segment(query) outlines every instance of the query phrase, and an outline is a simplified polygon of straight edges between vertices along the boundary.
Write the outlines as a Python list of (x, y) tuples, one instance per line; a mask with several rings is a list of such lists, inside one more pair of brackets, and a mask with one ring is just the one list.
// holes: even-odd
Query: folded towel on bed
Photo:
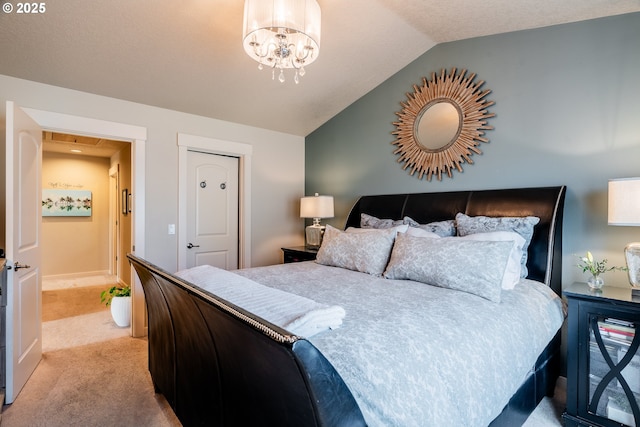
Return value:
[(346, 313), (341, 306), (330, 306), (318, 303), (310, 299), (283, 291), (265, 286), (231, 272), (208, 265), (203, 265), (194, 268), (178, 271), (175, 275), (188, 281), (284, 329), (297, 336), (310, 337), (325, 330), (339, 328)]

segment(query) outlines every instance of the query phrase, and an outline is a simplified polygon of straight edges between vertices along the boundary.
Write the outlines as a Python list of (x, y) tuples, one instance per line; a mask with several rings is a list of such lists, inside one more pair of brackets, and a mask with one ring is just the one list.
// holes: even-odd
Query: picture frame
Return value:
[(92, 192), (89, 190), (71, 190), (49, 189), (42, 189), (42, 200), (41, 204), (43, 217), (90, 217), (92, 214)]

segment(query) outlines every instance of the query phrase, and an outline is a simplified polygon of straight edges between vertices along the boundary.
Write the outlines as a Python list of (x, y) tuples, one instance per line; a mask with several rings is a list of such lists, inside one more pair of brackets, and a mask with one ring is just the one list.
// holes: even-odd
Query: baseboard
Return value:
[(92, 271), (73, 273), (55, 275), (51, 275), (43, 276), (41, 280), (70, 280), (74, 279), (87, 277), (92, 276), (108, 276), (112, 273), (108, 270), (100, 270), (98, 271)]
[(0, 426), (2, 423), (2, 414), (5, 401), (5, 389), (3, 388), (1, 389), (0, 390)]

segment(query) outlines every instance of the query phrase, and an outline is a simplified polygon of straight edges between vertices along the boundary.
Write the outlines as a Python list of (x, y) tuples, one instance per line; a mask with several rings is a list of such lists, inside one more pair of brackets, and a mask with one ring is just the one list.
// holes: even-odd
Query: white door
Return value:
[(6, 111), (6, 199), (5, 207), (6, 223), (6, 251), (7, 265), (11, 267), (7, 274), (6, 371), (6, 403), (12, 403), (40, 361), (42, 354), (41, 299), (41, 251), (40, 247), (41, 233), (41, 173), (42, 151), (42, 130), (25, 112), (8, 100)]
[(238, 166), (239, 162), (238, 158), (192, 151), (188, 151), (187, 162), (187, 268), (206, 264), (229, 270), (238, 268)]

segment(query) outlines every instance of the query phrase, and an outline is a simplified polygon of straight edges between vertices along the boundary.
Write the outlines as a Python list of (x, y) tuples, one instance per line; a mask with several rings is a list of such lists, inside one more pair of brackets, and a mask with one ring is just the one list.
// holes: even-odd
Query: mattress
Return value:
[(333, 365), (350, 389), (370, 426), (466, 426), (486, 426), (499, 414), (533, 367), (538, 356), (562, 325), (564, 316), (561, 300), (549, 287), (539, 282), (523, 279), (511, 290), (503, 290), (499, 304), (468, 293), (406, 280), (391, 280), (341, 268), (321, 265), (311, 261), (240, 270), (235, 273), (267, 286), (306, 297), (323, 304), (342, 306), (347, 313), (340, 328), (318, 333), (309, 339)]

